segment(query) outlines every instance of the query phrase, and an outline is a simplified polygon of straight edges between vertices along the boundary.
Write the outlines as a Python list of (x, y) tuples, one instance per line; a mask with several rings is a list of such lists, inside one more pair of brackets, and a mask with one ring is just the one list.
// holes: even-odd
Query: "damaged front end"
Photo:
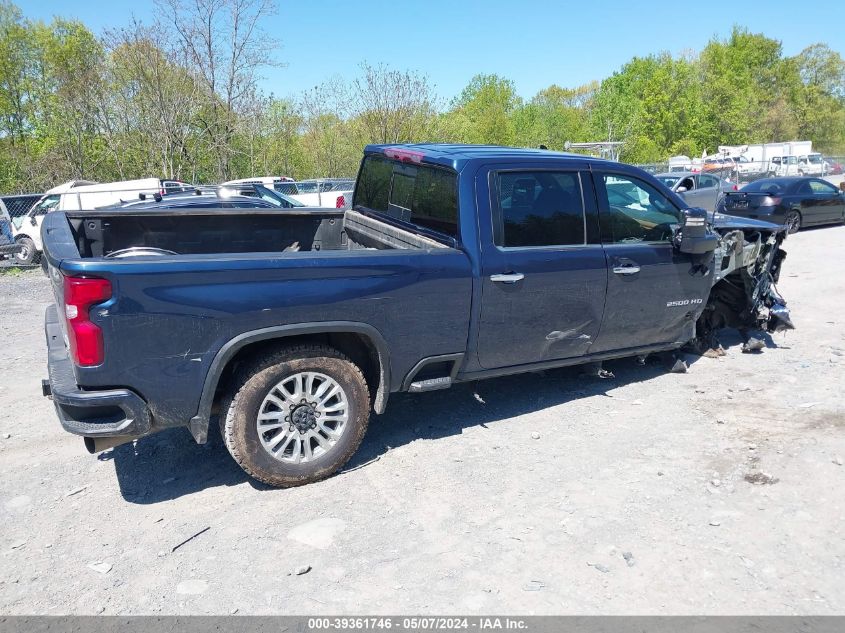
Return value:
[(776, 286), (786, 253), (781, 246), (787, 235), (787, 228), (765, 222), (719, 214), (714, 214), (711, 218), (712, 227), (721, 237), (714, 254), (714, 284), (707, 304), (696, 325), (696, 338), (693, 344), (699, 352), (721, 349), (714, 333), (721, 328), (737, 328), (746, 340), (746, 352), (760, 347), (748, 347), (749, 331), (759, 330), (771, 333), (794, 328), (786, 302), (778, 292)]

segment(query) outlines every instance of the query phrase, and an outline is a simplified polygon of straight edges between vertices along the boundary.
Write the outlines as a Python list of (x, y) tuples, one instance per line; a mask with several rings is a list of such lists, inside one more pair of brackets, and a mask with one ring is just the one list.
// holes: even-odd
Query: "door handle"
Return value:
[(640, 266), (633, 264), (626, 264), (621, 266), (616, 266), (612, 269), (615, 274), (628, 275), (639, 273), (641, 269)]
[(490, 276), (490, 280), (494, 282), (513, 284), (524, 279), (524, 274), (512, 272), (513, 273), (498, 274), (494, 274)]

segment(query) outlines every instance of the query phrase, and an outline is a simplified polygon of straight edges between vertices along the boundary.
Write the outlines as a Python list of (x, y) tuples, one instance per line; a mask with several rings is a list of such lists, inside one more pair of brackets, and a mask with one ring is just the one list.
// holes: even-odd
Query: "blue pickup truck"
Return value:
[(351, 209), (219, 209), (66, 211), (48, 214), (42, 231), (47, 267), (57, 303), (46, 311), (49, 378), (42, 383), (66, 431), (82, 436), (91, 453), (170, 427), (186, 425), (198, 443), (206, 442), (210, 422), (216, 413), (227, 449), (248, 474), (273, 486), (293, 486), (327, 477), (352, 457), (366, 432), (370, 412), (383, 413), (391, 392), (441, 390), (457, 382), (677, 349), (690, 343), (711, 347), (715, 331), (725, 326), (776, 330), (791, 327), (785, 304), (774, 287), (783, 259), (784, 227), (687, 208), (684, 201), (642, 170), (619, 163), (541, 150), (455, 145), (367, 146), (358, 176)]

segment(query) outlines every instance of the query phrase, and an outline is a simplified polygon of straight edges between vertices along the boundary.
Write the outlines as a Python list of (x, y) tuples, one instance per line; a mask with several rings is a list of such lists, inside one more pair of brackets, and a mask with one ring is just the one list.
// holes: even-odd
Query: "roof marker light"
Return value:
[(395, 147), (389, 147), (384, 149), (384, 153), (386, 157), (395, 160), (417, 164), (421, 163), (424, 157), (422, 152)]

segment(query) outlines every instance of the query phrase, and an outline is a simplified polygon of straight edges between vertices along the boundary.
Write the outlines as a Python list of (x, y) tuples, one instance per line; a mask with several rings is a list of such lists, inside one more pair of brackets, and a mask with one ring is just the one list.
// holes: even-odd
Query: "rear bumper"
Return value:
[(48, 349), (48, 360), (49, 382), (42, 385), (43, 393), (52, 397), (62, 427), (70, 433), (94, 438), (124, 436), (139, 437), (151, 432), (152, 418), (144, 400), (131, 390), (122, 388), (93, 391), (88, 391), (78, 388), (59, 322), (56, 306), (52, 305), (47, 308), (45, 315), (45, 331)]

